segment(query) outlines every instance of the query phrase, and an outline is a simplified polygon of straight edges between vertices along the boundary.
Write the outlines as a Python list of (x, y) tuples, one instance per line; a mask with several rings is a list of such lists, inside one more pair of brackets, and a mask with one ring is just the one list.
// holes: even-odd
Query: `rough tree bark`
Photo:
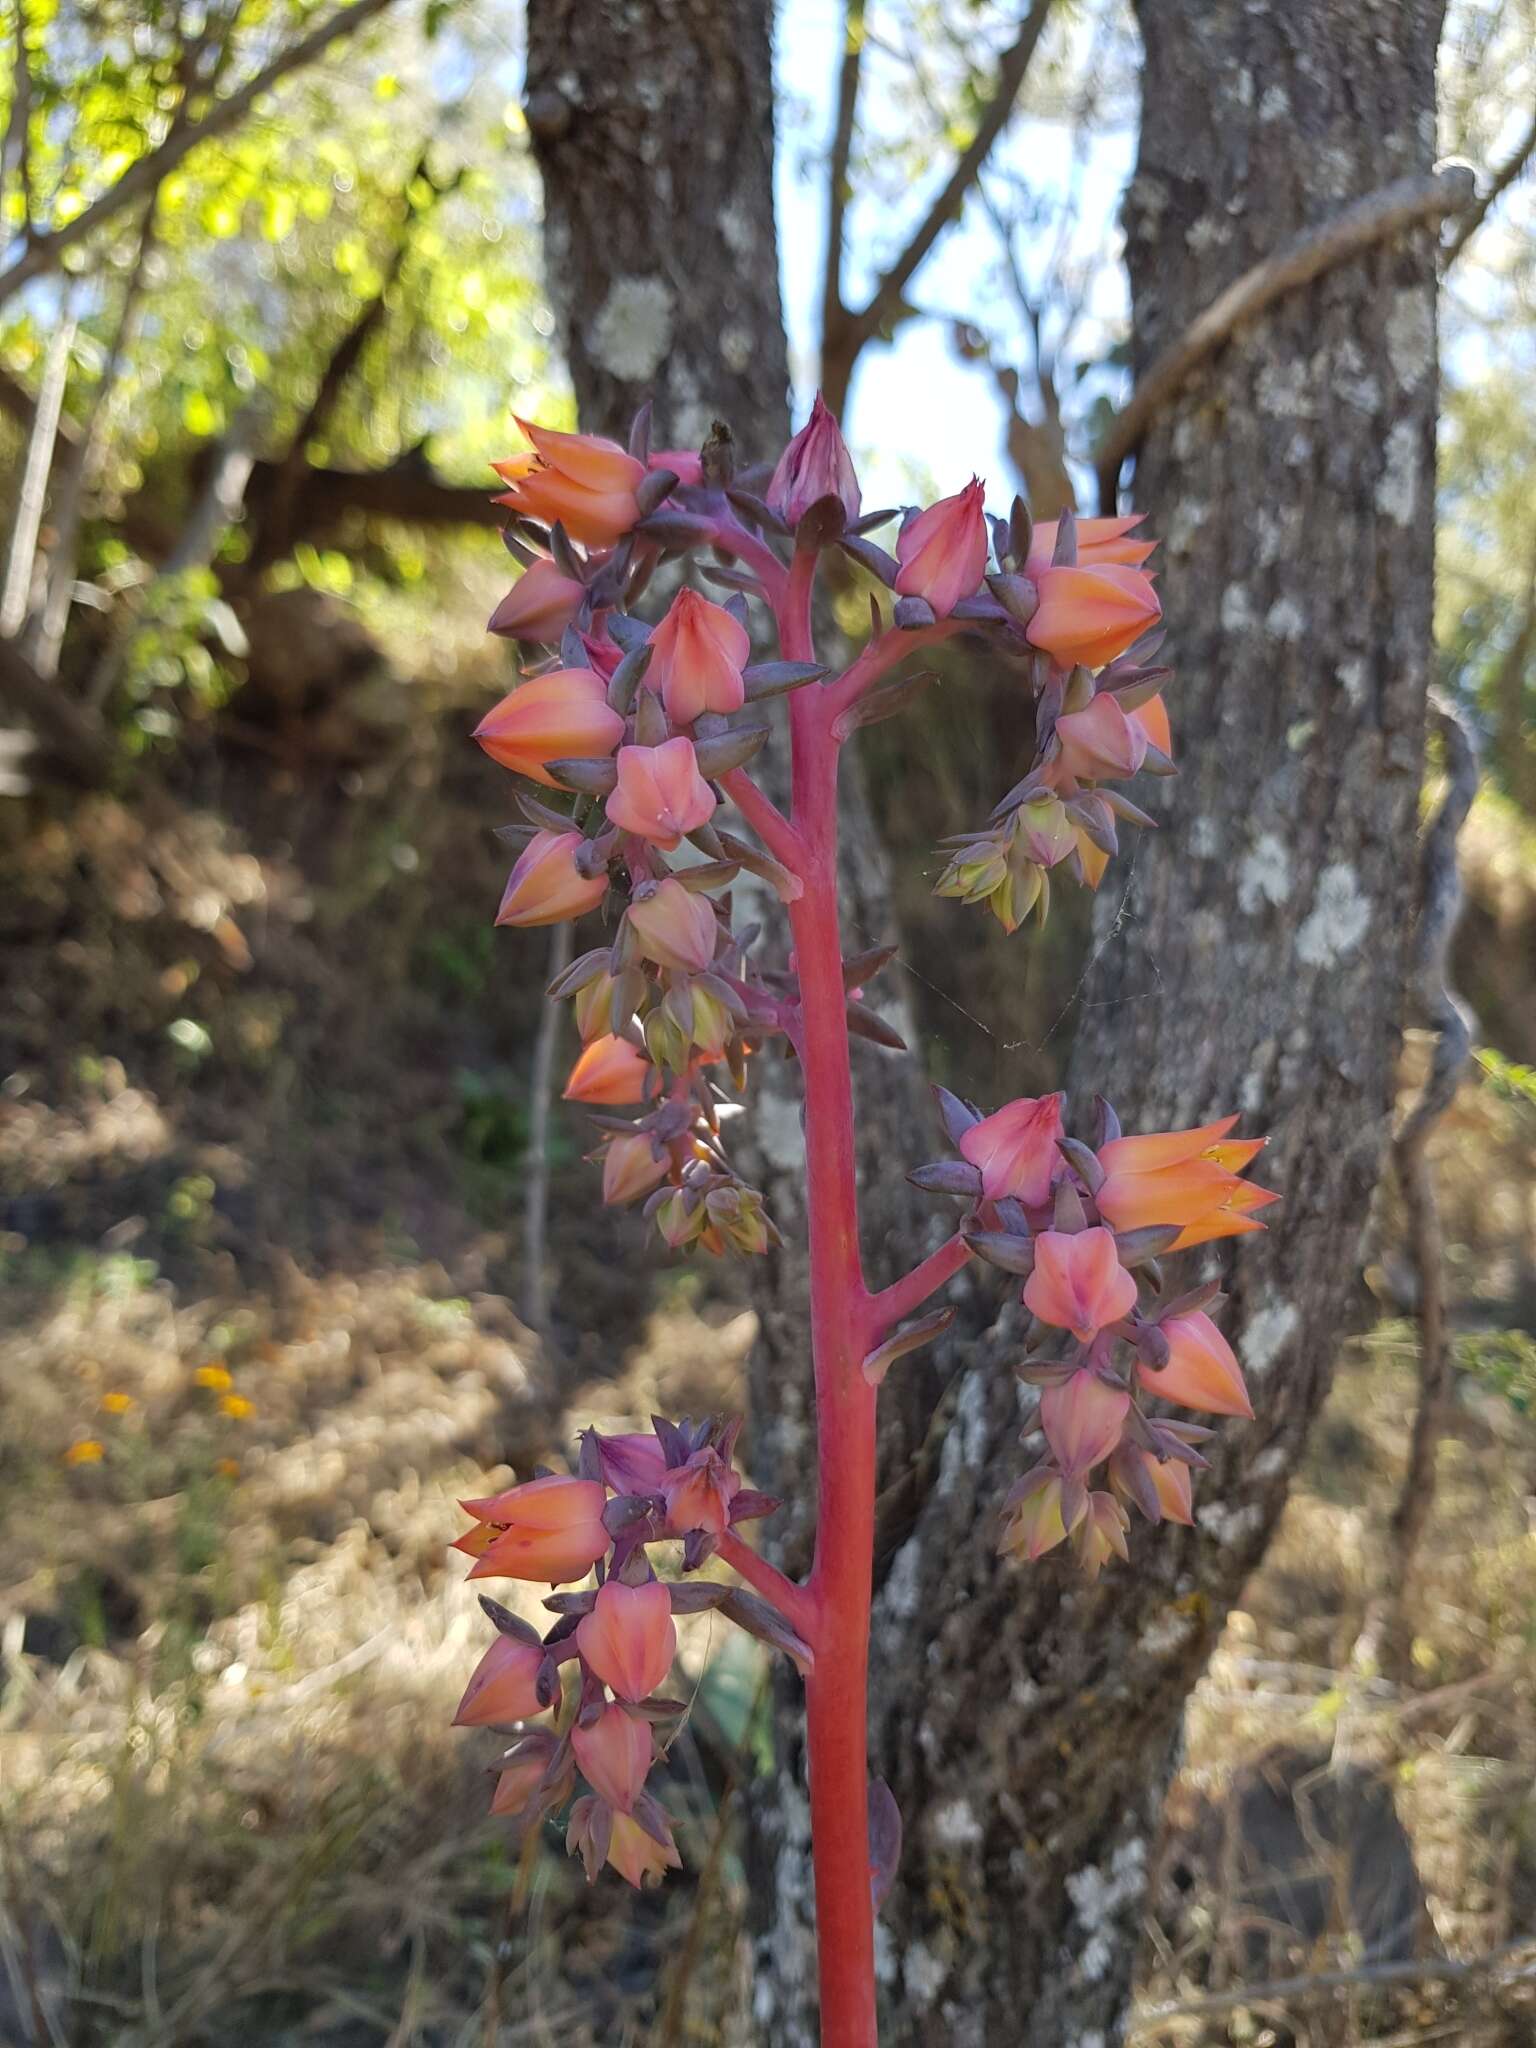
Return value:
[[(1111, 1092), (1131, 1128), (1177, 1127), (1230, 1108), (1278, 1137), (1260, 1176), (1286, 1194), (1269, 1234), (1207, 1264), (1232, 1276), (1226, 1320), (1252, 1380), (1258, 1421), (1225, 1430), (1193, 1531), (1139, 1529), (1136, 1562), (1088, 1588), (1055, 1559), (1022, 1573), (991, 1558), (988, 1523), (1020, 1459), (1011, 1318), (950, 1354), (960, 1373), (939, 1412), (949, 1426), (906, 1538), (884, 1569), (873, 1652), (875, 1752), (903, 1809), (907, 1836), (898, 1886), (884, 1913), (888, 2043), (1104, 2045), (1122, 2029), (1159, 1808), (1179, 1739), (1183, 1703), (1277, 1518), (1309, 1424), (1325, 1394), (1355, 1279), (1356, 1240), (1383, 1157), (1402, 1011), (1430, 637), (1436, 372), (1434, 238), (1423, 230), (1315, 283), (1241, 335), (1188, 388), (1145, 445), (1134, 492), (1156, 529), (1179, 678), (1173, 702), (1184, 772), (1166, 793), (1164, 825), (1107, 884), (1070, 1075), (1074, 1104)], [(1343, 9), (1326, 0), (1218, 0), (1195, 11), (1172, 0), (1138, 0), (1146, 57), (1141, 157), (1125, 206), (1140, 369), (1233, 278), (1283, 239), (1394, 177), (1429, 167), (1439, 0)]]

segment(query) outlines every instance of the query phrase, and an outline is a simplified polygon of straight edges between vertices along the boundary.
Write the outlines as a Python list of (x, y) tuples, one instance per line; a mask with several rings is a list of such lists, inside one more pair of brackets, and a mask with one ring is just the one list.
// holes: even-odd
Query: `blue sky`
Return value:
[[(1000, 510), (1017, 487), (1005, 454), (1003, 406), (986, 371), (959, 359), (942, 320), (917, 319), (899, 328), (894, 345), (869, 344), (860, 360), (845, 429), (872, 496), (907, 495), (919, 479), (947, 492), (960, 488), (974, 470), (987, 478), (989, 503)], [(780, 122), (777, 183), (782, 282), (796, 384), (796, 420), (802, 420), (812, 393), (826, 233), (825, 162), (832, 132), (843, 19), (843, 0), (784, 0), (775, 44)], [(1014, 340), (1010, 355), (1023, 352), (1021, 322), (994, 282), (999, 249), (992, 225), (973, 199), (960, 223), (948, 229), (914, 282), (911, 295), (923, 305), (982, 317), (983, 325)], [(1111, 340), (1123, 319), (1126, 301), (1115, 217), (1135, 144), (1124, 130), (1093, 137), (1080, 168), (1085, 248), (1102, 243), (1105, 254), (1090, 291), (1085, 334), (1093, 347)], [(1061, 200), (1071, 173), (1071, 140), (1063, 123), (1015, 121), (995, 153), (998, 166), (1027, 173), (1031, 191)], [(873, 236), (901, 240), (866, 207), (853, 215), (848, 296), (862, 299), (871, 277), (858, 258)], [(867, 88), (859, 106), (863, 120), (893, 119), (893, 109)], [(949, 171), (947, 159), (934, 165), (935, 186)]]

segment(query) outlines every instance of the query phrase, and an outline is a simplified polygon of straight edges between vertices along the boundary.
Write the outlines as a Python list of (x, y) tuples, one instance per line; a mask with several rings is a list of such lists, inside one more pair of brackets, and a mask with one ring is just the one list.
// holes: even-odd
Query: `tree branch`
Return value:
[(846, 0), (844, 19), (844, 47), (839, 79), (838, 103), (828, 176), (828, 228), (823, 295), (822, 336), (830, 334), (847, 314), (842, 294), (844, 228), (849, 191), (849, 169), (859, 90), (865, 31), (865, 0)]
[(1436, 174), (1402, 178), (1352, 203), (1329, 220), (1300, 234), (1229, 285), (1149, 367), (1110, 426), (1096, 460), (1100, 512), (1113, 513), (1117, 502), (1120, 467), (1139, 447), (1153, 423), (1185, 386), (1193, 372), (1225, 344), (1237, 329), (1284, 296), (1312, 282), (1331, 269), (1406, 229), (1459, 212), (1471, 203), (1475, 188), (1474, 174), (1464, 165), (1450, 165)]
[(822, 333), (823, 390), (832, 411), (841, 412), (858, 354), (874, 335), (901, 318), (904, 290), (945, 228), (957, 215), (1013, 108), (1047, 21), (1054, 0), (1033, 0), (1015, 41), (999, 62), (996, 84), (972, 140), (901, 253), (880, 280), (866, 305), (856, 313), (843, 309), (835, 325)]
[(77, 320), (67, 290), (48, 349), (27, 445), (0, 599), (0, 636), (10, 638), (19, 633), (29, 609), (35, 569), (37, 544), (57, 445), (57, 433)]
[(100, 723), (85, 714), (66, 696), (36, 672), (12, 639), (0, 638), (0, 703), (19, 716), (36, 735), (44, 751), (55, 759), (73, 778), (89, 787), (98, 787), (107, 780), (112, 755)]
[(1448, 985), (1448, 954), (1464, 901), (1457, 863), (1457, 839), (1479, 788), (1479, 761), (1471, 726), (1446, 699), (1431, 697), (1431, 716), (1444, 741), (1447, 788), (1424, 839), (1421, 857), (1421, 896), (1414, 940), (1413, 997), (1423, 1020), (1436, 1035), (1428, 1076), (1393, 1141), (1392, 1156), (1406, 1211), (1409, 1254), (1416, 1276), (1419, 1344), (1419, 1393), (1406, 1468), (1391, 1523), (1386, 1571), (1376, 1610), (1363, 1633), (1371, 1660), (1393, 1677), (1405, 1675), (1411, 1632), (1407, 1615), (1407, 1593), (1435, 1500), (1437, 1455), (1451, 1381), (1452, 1356), (1447, 1337), (1443, 1241), (1433, 1172), (1426, 1150), (1434, 1126), (1451, 1106), (1471, 1051), (1475, 1019)]
[(199, 120), (174, 123), (163, 141), (129, 166), (120, 178), (77, 216), (50, 233), (33, 236), (19, 258), (0, 275), (0, 304), (33, 279), (57, 268), (65, 252), (129, 206), (147, 197), (199, 144), (228, 131), (240, 121), (254, 104), (286, 77), (317, 59), (337, 40), (351, 34), (392, 5), (394, 0), (353, 0), (284, 51), (223, 100), (216, 101)]
[(1443, 269), (1448, 270), (1478, 231), (1494, 207), (1519, 176), (1536, 152), (1536, 111), (1523, 138), (1507, 161), (1494, 175), (1453, 235), (1444, 254)]

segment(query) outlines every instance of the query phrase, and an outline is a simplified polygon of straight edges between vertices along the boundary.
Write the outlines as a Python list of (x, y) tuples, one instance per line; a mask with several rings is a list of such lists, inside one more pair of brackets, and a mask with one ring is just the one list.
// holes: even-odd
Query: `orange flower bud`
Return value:
[(553, 561), (542, 558), (531, 563), (493, 613), (486, 629), (493, 634), (549, 645), (557, 645), (566, 627), (572, 622), (585, 596), (585, 585), (562, 573)]
[(1160, 692), (1126, 714), (1133, 726), (1139, 727), (1148, 743), (1165, 755), (1172, 757), (1171, 727), (1165, 703)]
[(894, 586), (898, 594), (924, 598), (939, 618), (948, 617), (958, 603), (976, 593), (981, 583), (987, 560), (987, 539), (983, 506), (984, 486), (977, 477), (962, 492), (937, 502), (904, 524), (895, 546), (900, 569)]
[(602, 1199), (606, 1205), (623, 1206), (647, 1194), (666, 1177), (669, 1161), (664, 1153), (659, 1159), (651, 1139), (642, 1133), (616, 1135), (609, 1142), (603, 1153)]
[(474, 736), (487, 754), (499, 764), (546, 787), (558, 787), (546, 764), (553, 759), (610, 756), (624, 733), (624, 720), (607, 703), (603, 681), (589, 668), (559, 669), (523, 682), (496, 705), (475, 730)]
[(751, 654), (747, 629), (728, 611), (685, 586), (650, 636), (651, 657), (645, 673), (645, 685), (661, 695), (669, 717), (675, 724), (689, 724), (705, 713), (729, 714), (741, 708), (745, 698), (742, 671)]
[(459, 1503), (478, 1522), (493, 1525), (497, 1532), (473, 1566), (470, 1578), (499, 1576), (557, 1584), (581, 1577), (609, 1548), (610, 1538), (601, 1520), (606, 1494), (600, 1483), (552, 1474), (512, 1488), (490, 1498)]
[(536, 1730), (527, 1735), (508, 1752), (494, 1791), (490, 1810), (493, 1815), (515, 1817), (525, 1812), (539, 1791), (556, 1750), (555, 1736), (545, 1731)]
[(667, 1588), (656, 1582), (634, 1586), (610, 1579), (598, 1592), (594, 1609), (579, 1622), (576, 1632), (578, 1651), (594, 1675), (620, 1697), (638, 1703), (657, 1693), (664, 1684), (676, 1655), (677, 1640)]
[(1063, 1163), (1056, 1142), (1062, 1132), (1061, 1109), (1063, 1098), (1059, 1093), (1037, 1098), (1020, 1098), (964, 1131), (958, 1144), (962, 1156), (981, 1171), (984, 1195), (989, 1201), (1011, 1196), (1032, 1207), (1046, 1201)]
[(671, 851), (685, 835), (707, 822), (716, 808), (716, 798), (699, 772), (692, 740), (680, 736), (653, 747), (630, 745), (618, 749), (618, 785), (607, 801), (607, 815), (613, 824)]
[(712, 964), (720, 928), (709, 898), (687, 889), (676, 877), (666, 877), (652, 888), (640, 890), (632, 900), (626, 918), (646, 958), (659, 967), (686, 972), (702, 972)]
[[(1129, 538), (1133, 530), (1147, 516), (1143, 514), (1111, 517), (1078, 517), (1075, 522), (1077, 564), (1083, 566), (1123, 565), (1139, 568), (1155, 550), (1156, 543)], [(1025, 572), (1034, 577), (1051, 566), (1059, 527), (1058, 521), (1047, 521), (1034, 524)]]
[(613, 977), (604, 969), (574, 993), (573, 1012), (579, 1035), (584, 1045), (611, 1032)]
[(513, 867), (495, 922), (499, 926), (541, 926), (576, 918), (599, 905), (608, 887), (605, 870), (590, 878), (577, 867), (577, 856), (586, 844), (580, 833), (545, 830), (536, 833)]
[(611, 545), (634, 525), (640, 514), (635, 490), (645, 475), (645, 466), (612, 441), (594, 435), (557, 433), (518, 419), (518, 424), (533, 446), (530, 452), (491, 465), (510, 489), (496, 501), (524, 516), (552, 525), (558, 520), (573, 539), (597, 546)]
[(1280, 1199), (1279, 1194), (1245, 1181), (1239, 1181), (1216, 1207), (1183, 1229), (1169, 1251), (1180, 1251), (1223, 1237), (1260, 1231), (1266, 1228), (1251, 1212), (1266, 1207)]
[(653, 1070), (644, 1053), (628, 1040), (608, 1034), (592, 1040), (581, 1053), (567, 1078), (563, 1094), (565, 1100), (615, 1107), (637, 1105), (645, 1100)]
[(1113, 1453), (1119, 1443), (1131, 1400), (1128, 1390), (1111, 1385), (1091, 1369), (1078, 1369), (1062, 1384), (1047, 1388), (1040, 1398), (1040, 1423), (1065, 1478), (1080, 1478)]
[(629, 1717), (618, 1705), (608, 1704), (589, 1726), (578, 1722), (570, 1732), (577, 1765), (595, 1792), (619, 1813), (628, 1813), (641, 1793), (652, 1761), (653, 1742), (649, 1724)]
[(683, 1465), (664, 1472), (660, 1488), (666, 1500), (669, 1532), (681, 1536), (699, 1529), (717, 1537), (728, 1529), (730, 1505), (741, 1484), (740, 1477), (712, 1446), (706, 1445), (693, 1453)]
[(1051, 566), (1037, 572), (1039, 603), (1025, 630), (1026, 639), (1065, 666), (1102, 667), (1133, 644), (1161, 615), (1161, 606), (1149, 578), (1137, 568), (1114, 565), (1102, 567)]
[(514, 1723), (544, 1711), (536, 1683), (546, 1655), (541, 1645), (498, 1634), (476, 1667), (452, 1720), (454, 1726), (485, 1726)]
[(681, 1861), (668, 1826), (665, 1842), (658, 1841), (629, 1814), (616, 1811), (612, 1820), (607, 1862), (618, 1874), (638, 1890), (659, 1882), (667, 1869), (681, 1869)]
[(1253, 1412), (1237, 1357), (1214, 1322), (1201, 1311), (1166, 1319), (1159, 1327), (1171, 1346), (1168, 1365), (1154, 1372), (1141, 1363), (1137, 1368), (1140, 1381), (1153, 1394), (1195, 1411), (1252, 1419)]
[(1113, 1233), (1099, 1226), (1074, 1234), (1052, 1231), (1040, 1232), (1035, 1241), (1035, 1265), (1023, 1289), (1023, 1302), (1041, 1321), (1071, 1330), (1081, 1341), (1088, 1341), (1098, 1330), (1125, 1317), (1138, 1299), (1135, 1279), (1120, 1265)]
[(766, 503), (793, 528), (814, 504), (831, 495), (839, 500), (848, 523), (858, 519), (862, 499), (857, 475), (836, 419), (817, 392), (808, 423), (792, 439), (779, 459), (766, 494)]

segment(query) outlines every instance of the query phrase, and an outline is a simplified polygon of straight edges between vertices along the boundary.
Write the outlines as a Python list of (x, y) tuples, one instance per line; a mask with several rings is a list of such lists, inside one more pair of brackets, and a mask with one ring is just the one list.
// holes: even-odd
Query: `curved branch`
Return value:
[(1512, 154), (1494, 175), (1450, 240), (1443, 259), (1443, 268), (1447, 270), (1456, 261), (1503, 195), (1513, 184), (1536, 152), (1536, 110), (1522, 139)]
[(1316, 280), (1319, 276), (1406, 229), (1462, 211), (1473, 201), (1476, 179), (1467, 165), (1453, 164), (1432, 175), (1402, 178), (1352, 203), (1328, 221), (1303, 232), (1230, 284), (1151, 365), (1111, 424), (1096, 458), (1100, 510), (1114, 512), (1121, 467), (1140, 445), (1155, 420), (1181, 391), (1195, 370), (1229, 340), (1235, 331), (1282, 297)]

